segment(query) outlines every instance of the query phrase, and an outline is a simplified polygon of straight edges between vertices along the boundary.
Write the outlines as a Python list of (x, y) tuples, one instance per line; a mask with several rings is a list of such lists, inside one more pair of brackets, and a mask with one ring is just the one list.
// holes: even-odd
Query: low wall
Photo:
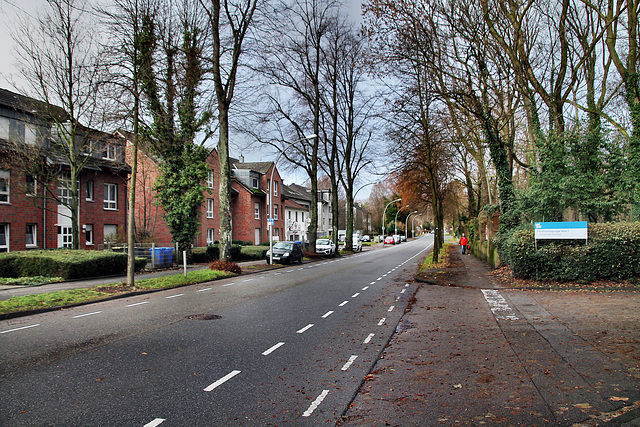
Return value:
[(474, 255), (486, 263), (493, 268), (498, 268), (501, 262), (498, 253), (497, 248), (491, 245), (489, 241), (475, 241), (471, 246), (471, 250)]

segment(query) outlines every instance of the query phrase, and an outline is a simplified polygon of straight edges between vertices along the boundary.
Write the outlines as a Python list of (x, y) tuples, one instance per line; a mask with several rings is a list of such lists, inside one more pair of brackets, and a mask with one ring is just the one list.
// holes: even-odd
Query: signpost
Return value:
[(535, 222), (535, 235), (534, 237), (537, 251), (537, 240), (541, 240), (584, 239), (586, 244), (588, 237), (588, 223), (585, 221), (577, 221), (573, 222)]

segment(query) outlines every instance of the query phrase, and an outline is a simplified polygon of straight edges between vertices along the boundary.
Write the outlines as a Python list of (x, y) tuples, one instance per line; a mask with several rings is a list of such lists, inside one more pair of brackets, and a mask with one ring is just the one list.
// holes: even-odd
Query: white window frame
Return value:
[(0, 203), (9, 204), (10, 202), (10, 171), (0, 170)]
[(278, 204), (274, 204), (274, 215), (273, 213), (274, 220), (278, 220)]
[(214, 218), (214, 199), (210, 198), (207, 198), (207, 206), (206, 217), (210, 219)]
[(260, 204), (259, 202), (255, 202), (254, 205), (254, 219), (259, 220), (260, 218)]
[[(0, 252), (9, 252), (10, 250), (10, 224), (8, 223), (0, 223), (0, 236)], [(4, 241), (1, 240), (4, 239)]]
[(94, 245), (94, 231), (93, 224), (86, 224), (85, 226), (84, 224), (85, 240), (85, 245), (90, 246)]
[(259, 189), (259, 179), (257, 178), (251, 178), (252, 182), (252, 187), (256, 189)]
[(209, 171), (208, 173), (207, 180), (207, 188), (212, 189), (214, 188), (214, 173), (213, 171)]
[(86, 201), (94, 201), (95, 191), (95, 184), (93, 180), (87, 180), (85, 183), (85, 187)]
[[(33, 223), (27, 223), (26, 225), (25, 236), (25, 246), (28, 247), (37, 247), (37, 224)], [(31, 241), (29, 243), (29, 236)]]
[(214, 244), (215, 240), (215, 229), (213, 228), (208, 228), (207, 231), (207, 235), (206, 240), (207, 246), (210, 246)]
[(278, 181), (274, 181), (273, 184), (273, 195), (274, 197), (278, 196)]
[(114, 183), (104, 183), (104, 198), (103, 202), (104, 210), (117, 210), (118, 208), (117, 198), (118, 190), (118, 185)]
[[(37, 182), (37, 177), (34, 176), (26, 173), (25, 178), (25, 186), (26, 190), (25, 194), (28, 196), (34, 196), (37, 194), (38, 188)], [(34, 179), (33, 180), (33, 185), (30, 189), (30, 184), (28, 180), (30, 178)]]
[(107, 143), (106, 142), (103, 151), (103, 156), (102, 158), (106, 160), (116, 160), (117, 158), (118, 152), (117, 148), (118, 148), (117, 144)]
[(9, 119), (8, 138), (9, 141), (15, 143), (25, 143), (26, 129), (26, 125), (23, 121), (15, 119)]
[(58, 185), (58, 200), (59, 204), (67, 205), (67, 206), (71, 204), (71, 180), (69, 171), (65, 171), (60, 174)]

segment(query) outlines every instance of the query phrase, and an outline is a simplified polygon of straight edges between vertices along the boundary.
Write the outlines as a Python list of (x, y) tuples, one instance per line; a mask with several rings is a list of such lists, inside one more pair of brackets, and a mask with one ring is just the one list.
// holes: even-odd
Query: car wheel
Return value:
[(300, 265), (301, 264), (303, 263), (303, 257), (301, 254), (299, 259), (298, 261)]

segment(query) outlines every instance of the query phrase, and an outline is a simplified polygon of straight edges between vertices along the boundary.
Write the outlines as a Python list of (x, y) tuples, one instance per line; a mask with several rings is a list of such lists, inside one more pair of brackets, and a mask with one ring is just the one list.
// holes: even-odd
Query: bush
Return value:
[(211, 263), (210, 263), (209, 267), (211, 270), (220, 271), (233, 272), (231, 273), (242, 274), (242, 269), (237, 263), (233, 262), (217, 260)]
[(232, 244), (234, 245), (247, 246), (251, 246), (254, 244), (251, 242), (239, 240), (232, 240)]
[(532, 278), (559, 281), (574, 281), (589, 282), (601, 279), (624, 279), (640, 275), (640, 253), (636, 250), (640, 245), (640, 222), (622, 223), (601, 223), (589, 224), (589, 237), (588, 244), (580, 240), (548, 240), (538, 241), (538, 250), (535, 249), (534, 229), (530, 226), (516, 229), (499, 241), (498, 245), (501, 257), (511, 268), (515, 276), (523, 278)]
[(214, 260), (219, 259), (219, 249), (217, 245), (213, 246), (192, 248), (192, 263), (208, 263)]
[[(126, 273), (127, 259), (127, 254), (108, 251), (69, 250), (37, 250), (35, 251), (28, 251), (12, 252), (0, 255), (0, 277), (13, 278), (35, 276), (61, 277), (65, 280), (115, 275)], [(147, 260), (141, 259), (135, 259), (135, 266), (136, 270), (142, 269)]]

